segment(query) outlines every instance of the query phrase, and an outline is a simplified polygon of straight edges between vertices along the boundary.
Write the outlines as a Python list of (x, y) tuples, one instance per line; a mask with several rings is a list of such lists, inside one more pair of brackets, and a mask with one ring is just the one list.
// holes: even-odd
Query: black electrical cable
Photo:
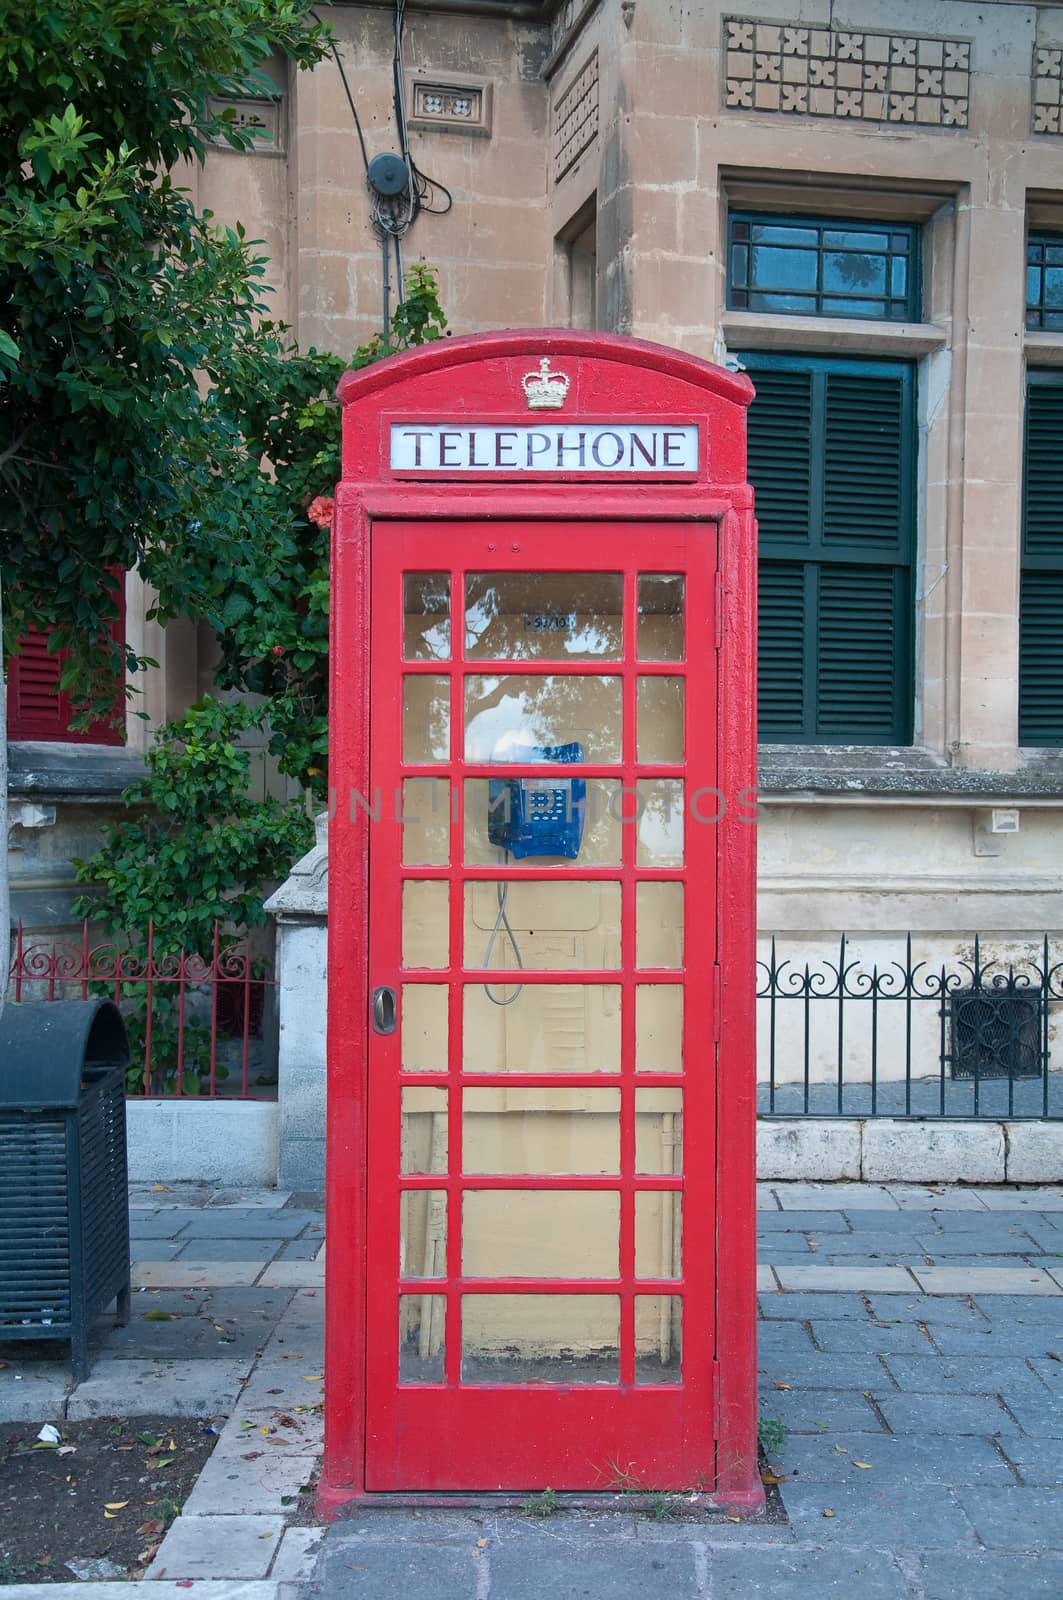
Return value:
[[(337, 66), (343, 87), (353, 118), (359, 142), (364, 168), (368, 174), (369, 162), (367, 149), (361, 124), (342, 61), (334, 39), (330, 36), (328, 41), (330, 50)], [(323, 27), (323, 22), (316, 12), (310, 11), (311, 17)]]

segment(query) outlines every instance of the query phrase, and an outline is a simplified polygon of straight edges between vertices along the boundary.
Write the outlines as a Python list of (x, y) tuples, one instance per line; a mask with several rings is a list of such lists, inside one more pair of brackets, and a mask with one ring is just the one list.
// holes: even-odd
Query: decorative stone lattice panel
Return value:
[(1063, 48), (1054, 46), (1035, 46), (1033, 58), (1031, 125), (1033, 134), (1063, 134)]
[(554, 143), (553, 160), (555, 181), (559, 180), (571, 167), (597, 136), (599, 120), (599, 88), (598, 55), (596, 50), (557, 101), (554, 112)]
[(818, 116), (893, 124), (964, 128), (969, 124), (970, 42), (959, 39), (799, 26), (729, 16), (724, 19), (725, 69), (725, 106), (732, 109)]

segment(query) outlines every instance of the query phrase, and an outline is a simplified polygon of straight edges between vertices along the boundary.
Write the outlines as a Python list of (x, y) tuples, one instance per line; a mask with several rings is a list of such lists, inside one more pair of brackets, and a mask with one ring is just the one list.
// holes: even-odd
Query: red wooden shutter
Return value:
[[(31, 740), (123, 745), (125, 741), (124, 719), (124, 684), (116, 684), (115, 709), (123, 713), (122, 723), (116, 725), (107, 720), (94, 723), (84, 730), (72, 731), (70, 725), (73, 712), (69, 696), (59, 689), (59, 675), (69, 652), (48, 653), (48, 631), (31, 630), (20, 639), (19, 654), (9, 661), (7, 689), (7, 739), (12, 740)], [(123, 640), (125, 632), (124, 593), (119, 589), (120, 616), (112, 623), (111, 634), (117, 640)]]

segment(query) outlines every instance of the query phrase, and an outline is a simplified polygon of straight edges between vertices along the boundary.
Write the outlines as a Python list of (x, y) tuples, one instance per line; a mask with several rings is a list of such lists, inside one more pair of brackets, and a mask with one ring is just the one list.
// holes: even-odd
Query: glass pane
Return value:
[(683, 1092), (681, 1088), (654, 1087), (636, 1089), (636, 1140), (635, 1169), (637, 1173), (673, 1177), (682, 1173), (682, 1126)]
[(645, 763), (680, 763), (684, 757), (685, 679), (678, 676), (639, 677), (637, 691), (637, 759)]
[[(564, 804), (562, 816), (574, 818), (577, 830), (578, 852), (576, 856), (548, 855), (539, 856), (533, 842), (521, 857), (563, 864), (567, 860), (577, 860), (583, 866), (619, 865), (621, 860), (622, 793), (619, 779), (589, 778), (582, 781), (585, 786), (583, 801), (576, 796)], [(492, 841), (491, 832), (498, 836), (499, 827), (508, 821), (516, 824), (520, 814), (513, 790), (506, 792), (497, 779), (469, 779), (465, 785), (465, 861), (477, 865), (498, 865), (504, 858), (504, 847)], [(544, 780), (529, 780), (529, 787), (532, 782), (541, 785)]]
[(402, 986), (400, 1023), (401, 1041), (401, 1069), (407, 1072), (446, 1072), (448, 1059), (448, 988), (439, 984), (406, 984)]
[(682, 1194), (676, 1191), (637, 1191), (635, 1198), (635, 1276), (640, 1278), (678, 1279), (682, 1274)]
[(681, 575), (643, 574), (638, 581), (637, 658), (646, 661), (679, 661), (684, 657), (684, 579)]
[(883, 294), (886, 287), (886, 263), (884, 255), (866, 253), (856, 250), (839, 251), (826, 251), (823, 257), (823, 289), (839, 293)]
[(466, 1191), (463, 1202), (462, 1270), (467, 1276), (543, 1278), (612, 1278), (618, 1275), (619, 1194), (609, 1191), (513, 1190)]
[(528, 572), (469, 575), (466, 579), (465, 648), (469, 659), (545, 660), (564, 659), (619, 659), (622, 651), (623, 578), (621, 574)]
[(404, 654), (407, 659), (415, 660), (432, 659), (445, 660), (450, 658), (450, 576), (446, 573), (409, 573), (404, 576)]
[(581, 759), (588, 762), (617, 763), (621, 755), (621, 679), (610, 676), (468, 676), (465, 689), (465, 758), (489, 763), (559, 759), (542, 752), (578, 742)]
[(499, 1173), (604, 1175), (619, 1173), (620, 1133), (619, 1127), (620, 1089), (517, 1087), (498, 1086), (464, 1090), (462, 1163), (465, 1173)]
[(767, 247), (759, 244), (752, 249), (752, 278), (757, 285), (765, 289), (814, 290), (817, 286), (818, 254), (812, 250)]
[(682, 1299), (678, 1296), (646, 1296), (635, 1296), (635, 1380), (637, 1384), (678, 1384), (681, 1380), (682, 1358)]
[(450, 754), (450, 686), (448, 677), (431, 674), (405, 676), (403, 682), (403, 761), (409, 764), (447, 762)]
[(403, 883), (402, 904), (402, 963), (405, 968), (442, 968), (447, 966), (449, 949), (448, 884), (443, 881), (410, 880)]
[(639, 985), (636, 989), (635, 1071), (679, 1073), (682, 1069), (683, 1017), (683, 989), (677, 985)]
[(446, 1277), (447, 1197), (444, 1190), (403, 1190), (400, 1196), (400, 1275), (404, 1277), (425, 1278), (442, 1278)]
[(402, 1125), (400, 1170), (402, 1174), (424, 1174), (445, 1173), (447, 1169), (447, 1091), (442, 1088), (423, 1086), (407, 1086), (401, 1090), (401, 1113)]
[(512, 973), (523, 967), (531, 970), (612, 969), (620, 967), (620, 930), (621, 884), (606, 882), (498, 879), (465, 884), (465, 966)]
[[(618, 985), (540, 984), (520, 990), (520, 998), (512, 1005), (493, 1004), (482, 985), (467, 985), (464, 992), (463, 1067), (466, 1072), (609, 1073), (620, 1071), (620, 1020), (621, 992)], [(496, 983), (490, 992), (501, 997), (514, 993), (514, 988)]]
[(450, 821), (449, 816), (450, 782), (443, 778), (412, 778), (402, 780), (402, 862), (407, 865), (446, 865), (449, 860)]
[(444, 1379), (446, 1299), (441, 1294), (400, 1295), (399, 1324), (399, 1383), (442, 1383)]
[(638, 883), (636, 891), (636, 966), (643, 968), (679, 968), (683, 959), (683, 924), (684, 900), (682, 883)]
[(619, 1297), (608, 1295), (484, 1295), (462, 1297), (462, 1381), (469, 1383), (617, 1383), (619, 1379)]
[(684, 859), (684, 782), (677, 779), (645, 779), (637, 781), (638, 817), (638, 836), (637, 861), (640, 866), (682, 867)]

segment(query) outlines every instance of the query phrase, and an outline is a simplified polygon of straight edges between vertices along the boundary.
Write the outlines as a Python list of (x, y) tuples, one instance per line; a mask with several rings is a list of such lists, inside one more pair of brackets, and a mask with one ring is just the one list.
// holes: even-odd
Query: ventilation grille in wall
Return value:
[(973, 988), (952, 992), (947, 999), (951, 1029), (951, 1076), (955, 1079), (1016, 1078), (1040, 1077), (1042, 1068), (1042, 990), (1034, 988), (1028, 990)]
[(437, 75), (413, 73), (407, 79), (407, 120), (409, 126), (427, 131), (444, 131), (489, 136), (491, 131), (491, 84), (481, 80), (467, 79), (459, 80)]
[(281, 155), (285, 152), (283, 100), (251, 97), (243, 98), (212, 98), (209, 102), (209, 111), (214, 117), (229, 113), (228, 121), (236, 132), (254, 135), (254, 146), (246, 152), (237, 152), (220, 132), (211, 141), (216, 147), (239, 153), (262, 155)]

